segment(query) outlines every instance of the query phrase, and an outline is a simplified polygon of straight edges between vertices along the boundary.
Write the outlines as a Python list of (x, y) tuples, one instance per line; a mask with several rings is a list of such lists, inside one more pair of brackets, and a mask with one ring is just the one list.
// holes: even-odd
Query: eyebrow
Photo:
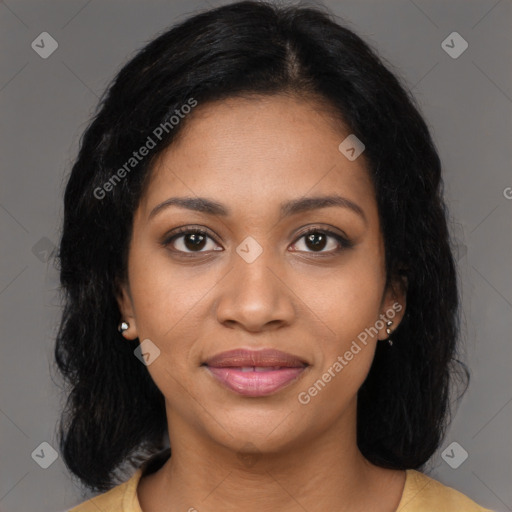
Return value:
[[(295, 199), (282, 203), (280, 209), (280, 219), (299, 213), (312, 210), (330, 207), (339, 207), (346, 208), (357, 214), (366, 222), (366, 217), (361, 207), (352, 201), (344, 197), (337, 195), (330, 195), (326, 196), (321, 196)], [(163, 210), (171, 206), (175, 206), (212, 215), (216, 215), (225, 217), (231, 214), (230, 209), (218, 202), (204, 197), (173, 197), (164, 201), (153, 208), (149, 215), (148, 219), (152, 218)]]

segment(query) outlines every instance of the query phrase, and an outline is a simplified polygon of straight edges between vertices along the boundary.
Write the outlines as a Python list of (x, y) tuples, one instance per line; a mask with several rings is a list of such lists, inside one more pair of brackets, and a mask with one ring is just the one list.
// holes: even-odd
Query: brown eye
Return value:
[[(213, 239), (208, 235), (206, 231), (197, 229), (193, 230), (189, 229), (179, 231), (179, 233), (166, 238), (163, 243), (166, 246), (172, 246), (173, 251), (186, 253), (201, 252), (205, 252), (209, 250), (220, 250), (215, 248), (217, 246)], [(212, 243), (208, 246), (209, 239)], [(202, 250), (206, 247), (206, 251)]]
[(308, 234), (305, 238), (305, 243), (307, 247), (314, 251), (320, 251), (324, 249), (327, 243), (327, 236), (323, 233), (317, 232)]
[(338, 234), (330, 231), (315, 229), (309, 230), (309, 231), (301, 235), (301, 237), (297, 240), (301, 241), (304, 240), (303, 245), (306, 249), (300, 248), (300, 244), (297, 242), (294, 243), (295, 250), (305, 252), (330, 253), (335, 253), (347, 248), (353, 247), (350, 241)]
[(183, 243), (186, 248), (192, 251), (199, 250), (203, 249), (206, 244), (207, 237), (199, 233), (190, 233), (183, 236)]

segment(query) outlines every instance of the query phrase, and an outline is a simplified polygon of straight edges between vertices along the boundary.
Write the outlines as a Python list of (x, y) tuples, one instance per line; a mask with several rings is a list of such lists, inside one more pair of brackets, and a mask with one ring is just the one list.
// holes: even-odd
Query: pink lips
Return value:
[(272, 349), (265, 349), (256, 351), (240, 349), (219, 354), (207, 360), (205, 364), (210, 373), (223, 384), (233, 391), (244, 396), (256, 397), (268, 395), (281, 389), (298, 378), (308, 365), (305, 361), (291, 354)]

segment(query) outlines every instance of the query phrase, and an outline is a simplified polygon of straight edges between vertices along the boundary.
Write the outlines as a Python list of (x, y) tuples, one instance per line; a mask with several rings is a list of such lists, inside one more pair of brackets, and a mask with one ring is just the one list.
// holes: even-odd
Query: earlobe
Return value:
[(405, 276), (401, 276), (392, 282), (385, 295), (384, 306), (381, 316), (384, 324), (380, 330), (378, 340), (387, 340), (390, 346), (394, 345), (391, 339), (392, 334), (397, 328), (401, 322), (405, 313), (406, 305), (407, 283), (407, 279)]
[(123, 337), (131, 340), (136, 339), (138, 335), (132, 300), (129, 288), (125, 282), (116, 286), (116, 298), (120, 313), (120, 319), (117, 328)]

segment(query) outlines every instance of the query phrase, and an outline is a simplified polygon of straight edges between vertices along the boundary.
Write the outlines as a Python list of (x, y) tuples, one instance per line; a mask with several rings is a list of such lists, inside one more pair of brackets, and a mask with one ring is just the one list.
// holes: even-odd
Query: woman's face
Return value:
[[(405, 309), (404, 296), (385, 289), (384, 245), (380, 229), (375, 194), (362, 155), (351, 162), (337, 147), (350, 133), (343, 133), (317, 104), (280, 95), (254, 99), (237, 99), (197, 106), (182, 138), (162, 154), (135, 215), (128, 264), (128, 280), (119, 299), (123, 319), (131, 324), (124, 336), (144, 342), (142, 351), (150, 353), (147, 370), (165, 397), (170, 433), (185, 429), (236, 451), (250, 442), (261, 452), (294, 447), (333, 429), (338, 431), (355, 422), (356, 395), (369, 370), (378, 339), (388, 338), (382, 317), (387, 311), (396, 329)], [(213, 370), (204, 363), (218, 354), (235, 349), (255, 350), (274, 349), (293, 355), (307, 367), (245, 372), (231, 368)], [(215, 203), (216, 210), (169, 203), (170, 198), (202, 199)], [(214, 373), (223, 375), (230, 385), (219, 380)], [(329, 203), (319, 199), (339, 197)], [(205, 235), (192, 233), (199, 228)]]

